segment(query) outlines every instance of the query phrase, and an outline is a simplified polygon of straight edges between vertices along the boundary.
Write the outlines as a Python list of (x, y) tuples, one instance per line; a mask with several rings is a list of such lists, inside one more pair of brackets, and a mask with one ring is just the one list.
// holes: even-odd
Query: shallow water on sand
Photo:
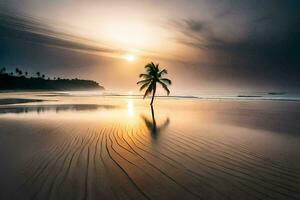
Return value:
[[(148, 105), (149, 101), (133, 97), (115, 97), (61, 93), (11, 93), (0, 95), (0, 99), (5, 99), (5, 105), (0, 105), (0, 182), (1, 186), (0, 199), (300, 199), (300, 102), (211, 100), (168, 98), (157, 98), (153, 109)], [(27, 99), (24, 103), (15, 99)]]

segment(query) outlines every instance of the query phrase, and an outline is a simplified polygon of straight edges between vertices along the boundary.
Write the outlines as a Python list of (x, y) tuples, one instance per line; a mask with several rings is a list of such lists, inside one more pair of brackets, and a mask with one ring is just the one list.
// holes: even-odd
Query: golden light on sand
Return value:
[(125, 58), (128, 62), (132, 62), (136, 60), (136, 56), (135, 56), (131, 54), (127, 54), (126, 56), (125, 54)]

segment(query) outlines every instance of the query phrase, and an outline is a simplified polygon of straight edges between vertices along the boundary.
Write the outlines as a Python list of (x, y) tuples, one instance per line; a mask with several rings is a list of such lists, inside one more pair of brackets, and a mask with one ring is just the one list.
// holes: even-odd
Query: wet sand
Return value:
[[(152, 111), (147, 102), (137, 98), (63, 95), (30, 94), (22, 98), (49, 100), (40, 102), (0, 106), (0, 182), (1, 186), (0, 199), (300, 199), (300, 102), (248, 101), (184, 99), (157, 99)], [(20, 95), (2, 94), (1, 98), (18, 98)]]

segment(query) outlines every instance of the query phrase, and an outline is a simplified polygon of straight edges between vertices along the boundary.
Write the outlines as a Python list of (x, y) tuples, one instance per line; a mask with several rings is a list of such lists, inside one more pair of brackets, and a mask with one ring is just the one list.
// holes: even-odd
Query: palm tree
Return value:
[(0, 74), (1, 74), (6, 72), (6, 68), (4, 66), (2, 69), (1, 67)]
[(26, 78), (28, 76), (28, 72), (26, 70), (25, 74)]
[(38, 78), (40, 77), (40, 72), (35, 73), (37, 74)]
[(164, 78), (163, 77), (164, 74), (167, 74), (167, 70), (166, 69), (160, 70), (159, 68), (159, 64), (156, 64), (156, 65), (152, 62), (145, 66), (146, 72), (147, 73), (140, 74), (139, 77), (144, 79), (139, 81), (138, 80), (137, 84), (142, 84), (140, 91), (146, 88), (147, 88), (143, 97), (144, 98), (152, 92), (152, 97), (150, 105), (152, 106), (156, 91), (156, 84), (159, 83), (167, 93), (169, 96), (170, 92), (167, 86), (167, 85), (171, 85), (171, 80)]
[(15, 71), (17, 75), (19, 74), (20, 70), (17, 68), (16, 67)]

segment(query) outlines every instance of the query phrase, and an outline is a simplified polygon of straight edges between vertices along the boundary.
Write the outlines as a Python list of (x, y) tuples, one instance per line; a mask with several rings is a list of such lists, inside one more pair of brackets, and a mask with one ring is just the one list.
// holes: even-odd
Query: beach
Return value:
[(169, 98), (156, 98), (153, 107), (149, 107), (149, 100), (136, 96), (108, 96), (65, 93), (30, 92), (26, 93), (1, 93), (0, 97), (4, 102), (0, 107), (0, 185), (0, 199), (171, 199), (300, 199), (300, 101), (284, 101), (237, 99), (205, 99), (173, 97)]

